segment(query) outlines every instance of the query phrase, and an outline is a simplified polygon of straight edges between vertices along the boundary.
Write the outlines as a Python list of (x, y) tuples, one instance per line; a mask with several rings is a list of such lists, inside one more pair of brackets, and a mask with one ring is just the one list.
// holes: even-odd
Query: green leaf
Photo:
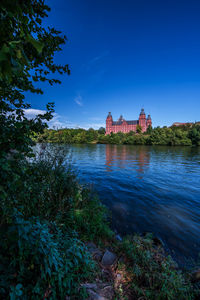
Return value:
[(35, 39), (30, 35), (28, 35), (28, 40), (35, 48), (38, 52), (40, 54), (42, 52), (44, 45), (43, 43)]
[(18, 59), (21, 59), (22, 57), (22, 55), (21, 50), (17, 49), (19, 50), (16, 50), (16, 54)]
[(4, 44), (1, 49), (0, 52), (0, 62), (3, 61), (7, 60), (8, 58), (7, 54), (8, 54), (10, 50), (9, 47), (8, 47)]

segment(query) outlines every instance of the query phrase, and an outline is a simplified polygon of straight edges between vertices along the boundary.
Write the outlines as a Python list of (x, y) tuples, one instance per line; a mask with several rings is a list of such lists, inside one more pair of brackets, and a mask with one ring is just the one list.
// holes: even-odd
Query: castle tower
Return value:
[(139, 125), (141, 126), (142, 130), (142, 132), (145, 132), (147, 127), (146, 120), (146, 116), (143, 108), (142, 107), (139, 117)]
[(119, 121), (123, 121), (123, 116), (121, 114), (120, 117), (118, 120)]
[(106, 120), (106, 134), (110, 134), (112, 131), (112, 125), (113, 121), (112, 117), (111, 112), (109, 112)]
[(152, 116), (148, 115), (146, 125), (147, 129), (149, 126), (152, 127), (152, 122), (151, 117)]

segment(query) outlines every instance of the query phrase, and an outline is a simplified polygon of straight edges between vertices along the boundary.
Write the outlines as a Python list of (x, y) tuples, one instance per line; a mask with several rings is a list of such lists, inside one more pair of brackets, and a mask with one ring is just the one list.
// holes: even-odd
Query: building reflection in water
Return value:
[(105, 163), (107, 172), (112, 172), (115, 168), (124, 169), (124, 168), (133, 169), (137, 172), (139, 178), (143, 178), (143, 175), (145, 171), (149, 166), (150, 158), (150, 152), (147, 146), (141, 146), (119, 145), (108, 145), (107, 143), (106, 148), (106, 161)]

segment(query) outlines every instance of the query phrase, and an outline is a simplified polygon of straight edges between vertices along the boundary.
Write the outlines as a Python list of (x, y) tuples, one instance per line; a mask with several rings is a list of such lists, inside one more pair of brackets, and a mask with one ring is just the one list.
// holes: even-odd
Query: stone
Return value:
[(116, 280), (119, 281), (122, 279), (122, 275), (121, 274), (117, 274), (116, 276)]
[(191, 275), (192, 282), (196, 282), (200, 281), (200, 269), (193, 271)]
[(87, 289), (92, 289), (97, 290), (97, 284), (95, 283), (84, 283), (86, 284), (82, 284), (81, 286)]
[(110, 271), (104, 268), (102, 268), (101, 271), (101, 278), (102, 278), (104, 282), (111, 281), (112, 279)]
[(87, 291), (89, 295), (89, 299), (87, 300), (107, 300), (109, 299), (101, 296), (97, 293), (92, 290), (89, 290)]
[(124, 264), (125, 264), (125, 260), (123, 256), (121, 256), (118, 261), (119, 263)]
[(117, 274), (115, 278), (114, 285), (116, 289), (117, 289), (122, 281), (123, 278), (121, 274)]
[(114, 290), (112, 286), (105, 283), (88, 283), (80, 285), (86, 289), (89, 296), (88, 300), (111, 300), (114, 296)]
[(88, 249), (88, 250), (92, 256), (94, 260), (98, 261), (99, 262), (101, 261), (103, 254), (103, 252), (98, 248), (97, 248), (95, 244), (91, 242), (87, 243), (86, 245)]
[(116, 238), (117, 240), (121, 242), (122, 241), (122, 237), (118, 234), (117, 233)]
[(154, 237), (153, 240), (153, 244), (154, 242), (155, 246), (159, 246), (164, 248), (164, 243), (161, 238), (157, 237)]
[(93, 255), (94, 260), (98, 261), (99, 263), (101, 261), (103, 254), (103, 252), (98, 249), (97, 248)]
[(96, 245), (92, 242), (87, 242), (86, 245), (88, 249), (96, 248)]
[(107, 249), (103, 256), (101, 262), (102, 265), (105, 266), (111, 266), (116, 262), (117, 258), (117, 256), (113, 253), (108, 250)]
[(108, 299), (112, 299), (114, 296), (114, 291), (112, 286), (108, 286), (104, 287), (100, 292), (100, 295), (107, 298)]
[(173, 268), (176, 270), (179, 270), (179, 266), (177, 262), (173, 260), (172, 267)]

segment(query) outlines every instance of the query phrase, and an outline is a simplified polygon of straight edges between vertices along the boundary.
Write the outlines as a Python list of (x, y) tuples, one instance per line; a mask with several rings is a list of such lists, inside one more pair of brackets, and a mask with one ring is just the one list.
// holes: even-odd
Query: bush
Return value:
[(74, 296), (81, 293), (79, 293), (80, 282), (91, 277), (91, 273), (94, 269), (94, 265), (91, 260), (85, 246), (75, 237), (70, 237), (62, 232), (54, 223), (43, 223), (37, 218), (33, 218), (28, 221), (24, 220), (23, 215), (15, 211), (11, 225), (7, 225), (1, 233), (1, 262), (2, 260), (1, 271), (0, 292), (2, 299), (7, 299), (9, 294), (10, 299), (43, 299), (47, 295), (51, 299), (63, 299), (68, 295)]
[(79, 184), (75, 173), (69, 164), (64, 164), (66, 156), (61, 147), (55, 154), (50, 147), (42, 151), (33, 160), (7, 160), (11, 170), (11, 164), (15, 169), (15, 173), (4, 182), (4, 188), (7, 192), (1, 204), (1, 224), (0, 229), (1, 249), (0, 258), (1, 262), (0, 293), (0, 299), (43, 299), (46, 294), (49, 299), (65, 299), (66, 295), (70, 295), (71, 299), (83, 299), (85, 294), (83, 290), (79, 290), (80, 283), (90, 279), (95, 268), (82, 241), (94, 239), (98, 240), (112, 235), (107, 223), (106, 218), (107, 214), (105, 209), (94, 196), (89, 188)]

